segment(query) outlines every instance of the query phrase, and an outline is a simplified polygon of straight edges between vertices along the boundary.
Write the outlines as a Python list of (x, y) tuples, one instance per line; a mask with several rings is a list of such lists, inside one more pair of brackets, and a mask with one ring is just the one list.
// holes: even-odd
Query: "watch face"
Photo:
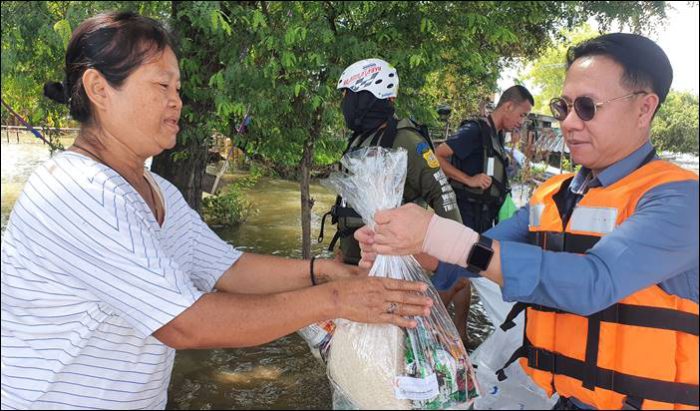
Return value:
[(472, 250), (469, 260), (469, 264), (479, 268), (481, 271), (486, 270), (489, 264), (493, 254), (493, 250), (485, 247), (481, 244), (476, 244)]

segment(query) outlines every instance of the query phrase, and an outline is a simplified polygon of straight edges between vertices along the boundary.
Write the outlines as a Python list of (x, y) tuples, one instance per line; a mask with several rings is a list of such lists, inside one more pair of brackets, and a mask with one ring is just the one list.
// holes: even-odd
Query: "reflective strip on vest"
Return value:
[(611, 233), (615, 228), (619, 209), (615, 208), (589, 207), (578, 206), (574, 210), (570, 220), (570, 229), (573, 231), (581, 231), (594, 233), (598, 233), (602, 235)]
[(529, 227), (536, 227), (540, 226), (541, 221), (541, 217), (545, 209), (545, 205), (541, 203), (530, 206), (529, 219)]

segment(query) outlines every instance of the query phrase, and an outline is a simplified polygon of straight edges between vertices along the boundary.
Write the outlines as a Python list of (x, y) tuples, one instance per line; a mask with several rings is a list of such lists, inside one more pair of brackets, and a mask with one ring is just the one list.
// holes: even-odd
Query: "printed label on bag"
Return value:
[(395, 378), (394, 384), (395, 392), (396, 399), (419, 400), (431, 400), (439, 394), (439, 389), (436, 375), (434, 373), (424, 378), (419, 378), (400, 376)]

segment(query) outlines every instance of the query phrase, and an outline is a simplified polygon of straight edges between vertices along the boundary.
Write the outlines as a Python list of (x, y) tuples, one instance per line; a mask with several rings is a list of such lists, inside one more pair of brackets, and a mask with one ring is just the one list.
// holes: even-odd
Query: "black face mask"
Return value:
[(357, 133), (361, 133), (375, 129), (389, 120), (393, 118), (395, 110), (392, 102), (387, 99), (378, 99), (371, 93), (367, 91), (361, 91), (357, 93), (347, 90), (346, 94), (342, 102), (342, 109), (347, 127)]

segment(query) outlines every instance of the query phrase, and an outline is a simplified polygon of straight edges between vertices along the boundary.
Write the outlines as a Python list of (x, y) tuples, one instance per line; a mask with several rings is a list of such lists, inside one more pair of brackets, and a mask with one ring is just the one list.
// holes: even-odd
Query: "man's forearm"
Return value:
[[(468, 257), (478, 242), (479, 236), (475, 231), (467, 227), (452, 221), (433, 215), (430, 220), (425, 236), (422, 247), (423, 251), (445, 262), (458, 265), (464, 268), (468, 267)], [(501, 262), (501, 249), (499, 241), (493, 240), (492, 245), (493, 253), (487, 270), (482, 271), (480, 275), (489, 279), (497, 283), (498, 285), (503, 286), (503, 278)]]
[(497, 284), (502, 287), (504, 285), (502, 269), (501, 260), (501, 254), (500, 241), (494, 240), (492, 244), (492, 247), (494, 251), (492, 258), (487, 270), (481, 272), (480, 274), (481, 276), (489, 279)]
[(472, 278), (480, 276), (488, 279), (503, 287), (503, 277), (501, 261), (500, 243), (494, 239), (492, 246), (494, 253), (487, 270), (481, 272), (477, 275), (467, 270), (467, 263), (466, 265), (467, 256), (461, 256), (457, 259), (452, 261), (447, 261), (447, 265), (436, 265), (436, 272), (439, 267), (443, 271), (435, 274), (437, 281), (441, 282), (445, 281), (450, 283), (459, 277)]
[(470, 176), (460, 170), (452, 165), (449, 160), (441, 156), (437, 156), (440, 167), (449, 178), (456, 181), (466, 185), (468, 180)]

